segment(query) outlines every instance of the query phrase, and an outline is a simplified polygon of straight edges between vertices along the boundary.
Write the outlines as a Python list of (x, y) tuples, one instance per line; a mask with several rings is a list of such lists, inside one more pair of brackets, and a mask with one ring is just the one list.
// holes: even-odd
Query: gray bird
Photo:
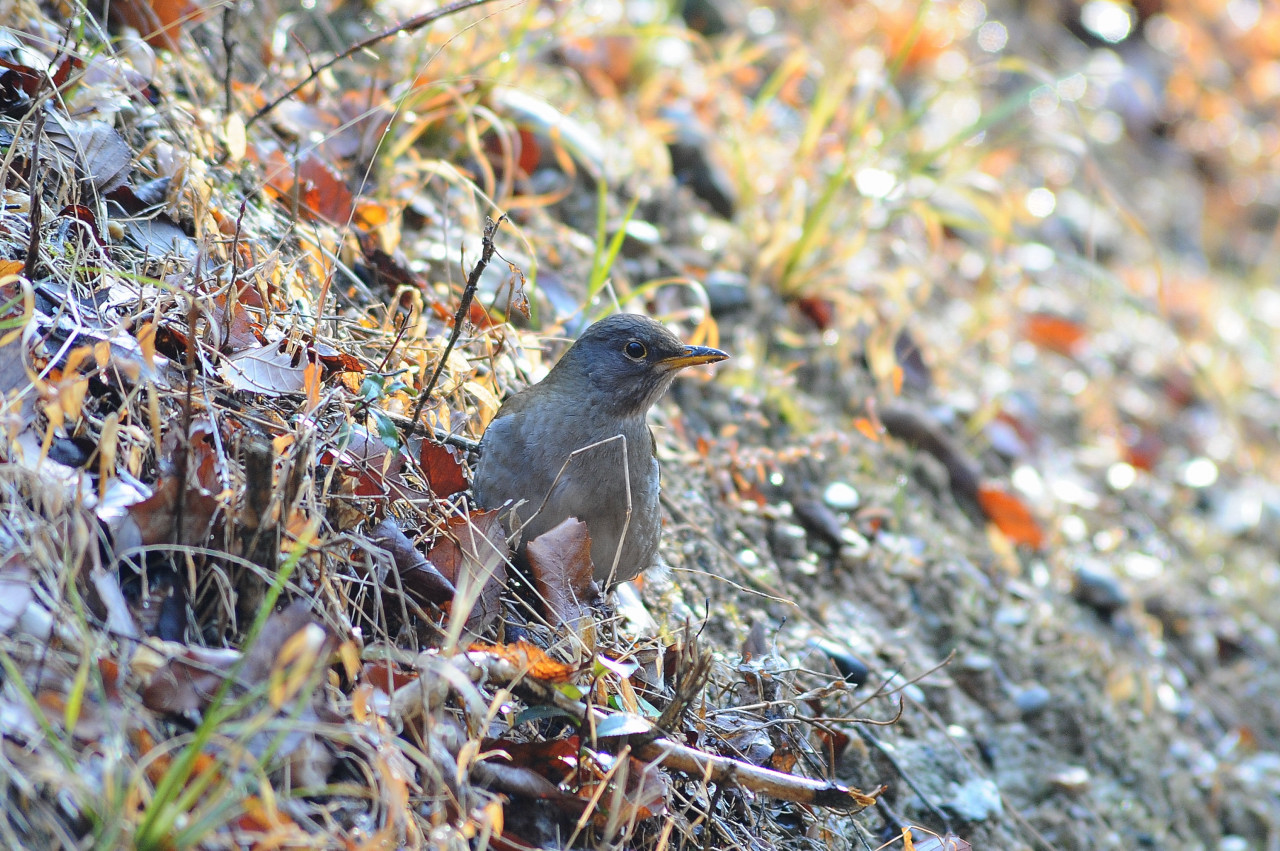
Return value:
[[(524, 501), (504, 517), (512, 530), (522, 525), (521, 546), (573, 516), (588, 525), (595, 579), (605, 588), (633, 578), (653, 565), (660, 537), (659, 474), (654, 438), (645, 420), (649, 408), (665, 393), (677, 373), (686, 367), (722, 361), (729, 356), (714, 348), (686, 345), (657, 321), (638, 314), (615, 314), (588, 327), (543, 380), (507, 399), (483, 436), (473, 485), (477, 503), (486, 510)], [(630, 517), (627, 496), (628, 481), (630, 490)]]

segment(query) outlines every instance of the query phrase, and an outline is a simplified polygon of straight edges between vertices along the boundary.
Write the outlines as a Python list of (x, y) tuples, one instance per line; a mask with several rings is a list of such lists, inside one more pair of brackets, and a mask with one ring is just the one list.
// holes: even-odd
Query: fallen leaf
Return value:
[(388, 516), (370, 533), (372, 542), (391, 556), (401, 583), (406, 590), (420, 599), (433, 605), (441, 606), (453, 599), (456, 587), (423, 554), (419, 552), (394, 518)]
[(815, 296), (803, 296), (796, 299), (795, 304), (799, 309), (813, 324), (819, 330), (825, 331), (831, 327), (835, 320), (835, 304), (830, 300)]
[(502, 613), (499, 596), (506, 583), (506, 565), (510, 552), (497, 511), (472, 511), (468, 515), (449, 517), (444, 530), (432, 547), (427, 557), (458, 590), (453, 604), (470, 603), (470, 609), (466, 614), (466, 629), (473, 633), (479, 633)]
[(488, 645), (480, 643), (473, 644), (467, 649), (471, 652), (487, 653), (500, 658), (526, 672), (530, 677), (545, 683), (567, 683), (579, 672), (579, 666), (560, 662), (548, 656), (544, 650), (524, 640), (520, 640), (514, 644)]
[(241, 656), (236, 650), (192, 647), (185, 647), (152, 674), (141, 693), (143, 705), (154, 711), (181, 714), (198, 711), (211, 700), (226, 674)]
[(570, 517), (528, 543), (526, 552), (531, 576), (540, 597), (546, 607), (549, 620), (554, 624), (563, 624), (575, 630), (580, 623), (593, 619), (589, 604), (600, 599), (601, 593), (593, 578), (593, 567), (590, 556), (591, 542), (586, 524), (576, 518)]
[(325, 221), (343, 227), (351, 220), (355, 206), (354, 198), (338, 170), (314, 150), (305, 151), (291, 158), (278, 148), (259, 145), (255, 151), (265, 171), (263, 185), (270, 195), (288, 207), (296, 207), (298, 213), (313, 221)]
[(278, 344), (268, 344), (232, 355), (223, 360), (219, 372), (235, 390), (270, 396), (301, 392), (305, 386), (305, 369), (302, 363), (294, 364), (294, 356), (288, 350), (282, 351)]
[(181, 508), (178, 504), (178, 479), (171, 476), (161, 480), (150, 497), (128, 507), (124, 523), (132, 525), (132, 531), (123, 527), (117, 530), (117, 546), (126, 545), (154, 546), (164, 544), (195, 546), (205, 544), (212, 530), (214, 518), (220, 507), (219, 500), (200, 489), (189, 487)]
[(465, 474), (461, 452), (454, 447), (424, 439), (419, 454), (419, 462), (433, 494), (439, 498), (445, 498), (466, 490), (468, 486)]
[[(599, 784), (606, 781), (611, 788), (603, 794), (601, 800), (609, 802), (607, 807), (598, 808), (594, 816), (595, 824), (602, 830), (611, 824), (628, 824), (662, 815), (667, 810), (665, 805), (670, 779), (656, 765), (628, 756), (624, 765), (610, 775), (600, 772), (594, 777), (583, 783), (580, 793), (585, 797), (594, 797)], [(595, 759), (606, 763), (599, 768), (611, 767), (611, 763), (619, 758), (604, 754), (595, 754)], [(620, 780), (622, 786), (620, 795), (617, 788)]]
[(121, 186), (126, 182), (132, 163), (132, 151), (121, 135), (108, 123), (101, 121), (72, 120), (50, 110), (46, 127), (46, 133), (53, 145), (74, 161), (82, 177), (99, 193), (107, 193)]
[(1023, 324), (1023, 333), (1026, 338), (1039, 348), (1068, 356), (1075, 355), (1086, 338), (1086, 330), (1080, 323), (1062, 316), (1046, 313), (1033, 313), (1026, 317)]
[(116, 18), (139, 32), (150, 46), (176, 51), (180, 49), (179, 37), (183, 27), (201, 21), (207, 16), (202, 6), (190, 0), (112, 0), (108, 5), (110, 16)]
[(195, 260), (199, 252), (197, 243), (170, 217), (164, 213), (159, 213), (150, 218), (139, 218), (131, 217), (124, 219), (125, 238), (131, 245), (155, 258), (165, 258), (175, 255), (189, 261)]
[(988, 519), (1007, 537), (1016, 544), (1023, 544), (1040, 551), (1044, 543), (1044, 533), (1031, 511), (1020, 498), (990, 483), (984, 483), (977, 488), (977, 500)]
[[(299, 600), (270, 616), (253, 644), (246, 652), (237, 677), (237, 684), (244, 688), (258, 686), (275, 674), (278, 678), (273, 685), (278, 708), (288, 700), (296, 698), (303, 683), (312, 681), (315, 666), (327, 663), (329, 654), (338, 640), (319, 623), (306, 600)], [(206, 707), (242, 654), (238, 651), (206, 648), (184, 645), (152, 674), (142, 692), (143, 705), (158, 712), (185, 713), (197, 711)]]

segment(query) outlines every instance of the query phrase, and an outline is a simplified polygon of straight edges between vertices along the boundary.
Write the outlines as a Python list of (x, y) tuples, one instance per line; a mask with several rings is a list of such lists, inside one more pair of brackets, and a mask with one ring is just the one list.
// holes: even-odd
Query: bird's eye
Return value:
[(643, 343), (637, 340), (631, 340), (624, 348), (624, 352), (627, 357), (635, 361), (643, 360), (647, 355), (647, 350)]

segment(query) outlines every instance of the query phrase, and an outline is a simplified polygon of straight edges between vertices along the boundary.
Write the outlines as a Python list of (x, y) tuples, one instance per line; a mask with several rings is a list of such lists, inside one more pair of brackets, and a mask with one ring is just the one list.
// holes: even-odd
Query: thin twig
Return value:
[(227, 116), (231, 115), (233, 103), (232, 99), (233, 91), (232, 80), (234, 51), (236, 44), (231, 38), (230, 34), (231, 20), (236, 4), (229, 4), (223, 9), (221, 39), (224, 52), (225, 67), (223, 81), (224, 111)]
[(41, 214), (42, 210), (39, 163), (40, 144), (45, 122), (45, 110), (43, 104), (39, 104), (36, 108), (34, 135), (28, 179), (28, 185), (30, 193), (29, 221), (30, 233), (27, 255), (25, 259), (23, 274), (29, 282), (36, 280), (39, 269)]
[(224, 302), (224, 316), (225, 326), (222, 330), (219, 351), (224, 352), (229, 351), (231, 335), (234, 323), (234, 313), (239, 304), (241, 291), (239, 281), (239, 251), (243, 221), (247, 206), (247, 198), (241, 201), (235, 225), (235, 231), (231, 251), (231, 265), (230, 286)]
[(349, 47), (313, 69), (304, 79), (280, 96), (263, 106), (245, 122), (247, 128), (272, 111), (313, 81), (322, 73), (342, 60), (351, 56), (382, 41), (403, 33), (411, 33), (438, 20), (464, 10), (486, 4), (494, 0), (455, 0), (457, 1), (410, 19), (392, 28), (365, 39)]
[(417, 429), (421, 413), (441, 374), (470, 314), (470, 307), (481, 276), (495, 253), (494, 237), (499, 227), (506, 217), (502, 215), (497, 220), (489, 219), (484, 230), (481, 255), (472, 269), (461, 296), (459, 306), (454, 318), (454, 325), (448, 341), (428, 382), (424, 385), (406, 428), (404, 436), (406, 441), (411, 438)]

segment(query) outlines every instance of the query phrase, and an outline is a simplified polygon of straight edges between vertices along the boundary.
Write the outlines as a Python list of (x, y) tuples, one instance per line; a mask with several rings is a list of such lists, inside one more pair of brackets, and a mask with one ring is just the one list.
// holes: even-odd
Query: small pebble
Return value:
[(848, 568), (855, 568), (862, 565), (868, 557), (871, 547), (870, 542), (855, 531), (847, 528), (842, 531), (841, 538), (843, 542), (838, 554), (842, 565)]
[(827, 486), (823, 493), (823, 500), (832, 510), (849, 512), (855, 510), (860, 503), (860, 496), (856, 489), (844, 482), (834, 482)]
[(1079, 795), (1089, 787), (1091, 780), (1088, 770), (1080, 766), (1072, 766), (1049, 776), (1050, 783), (1060, 790), (1073, 795)]
[(984, 778), (975, 778), (955, 787), (951, 797), (944, 802), (944, 807), (955, 813), (963, 820), (970, 823), (982, 822), (993, 816), (1000, 816), (1003, 812), (1003, 805), (999, 788), (992, 780)]
[(809, 646), (821, 652), (829, 658), (843, 677), (845, 681), (857, 688), (865, 683), (869, 675), (869, 667), (862, 661), (853, 655), (846, 649), (834, 642), (823, 639), (814, 638), (809, 640)]
[(972, 673), (984, 673), (995, 669), (995, 663), (993, 659), (985, 654), (975, 653), (970, 653), (960, 658), (957, 662), (957, 667), (961, 670)]
[(1049, 690), (1041, 685), (1037, 684), (1019, 690), (1014, 698), (1015, 705), (1024, 718), (1036, 716), (1045, 710), (1052, 701), (1052, 696)]
[(1088, 567), (1081, 566), (1076, 568), (1074, 580), (1073, 597), (1079, 602), (1095, 610), (1100, 616), (1108, 618), (1116, 612), (1129, 604), (1130, 598), (1119, 582), (1114, 577)]
[(749, 308), (751, 304), (748, 286), (749, 280), (745, 275), (735, 272), (716, 270), (709, 273), (703, 284), (712, 314), (717, 317)]

